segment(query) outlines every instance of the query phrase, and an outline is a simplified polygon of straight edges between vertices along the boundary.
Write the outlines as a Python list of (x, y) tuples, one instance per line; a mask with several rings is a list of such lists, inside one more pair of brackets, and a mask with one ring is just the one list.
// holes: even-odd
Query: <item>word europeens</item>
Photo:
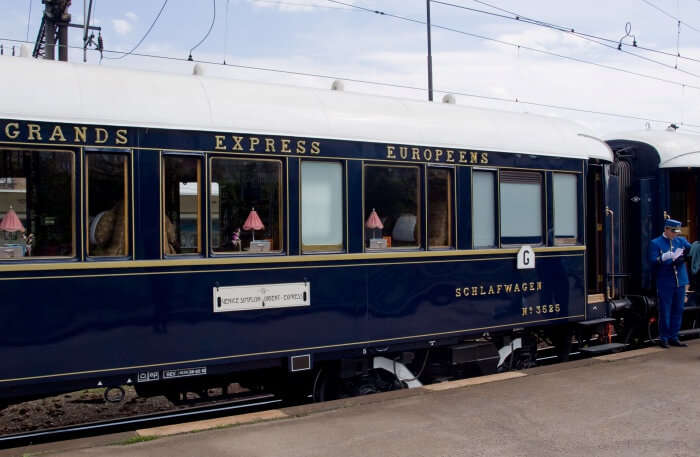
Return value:
[(386, 159), (450, 163), (470, 164), (473, 165), (477, 164), (484, 165), (489, 163), (488, 152), (483, 152), (459, 150), (431, 148), (410, 147), (406, 146), (386, 145)]

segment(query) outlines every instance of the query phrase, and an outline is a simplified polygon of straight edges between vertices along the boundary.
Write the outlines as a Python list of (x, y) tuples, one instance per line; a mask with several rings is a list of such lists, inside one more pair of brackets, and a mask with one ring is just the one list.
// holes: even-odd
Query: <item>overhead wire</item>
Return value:
[(164, 1), (159, 11), (149, 27), (145, 33), (142, 37), (137, 43), (130, 51), (123, 53), (117, 57), (110, 57), (104, 56), (104, 58), (115, 60), (121, 59), (127, 56), (132, 54), (143, 42), (150, 33), (153, 28), (157, 22), (169, 0), (164, 0)]
[(658, 11), (662, 14), (666, 16), (680, 24), (684, 25), (692, 30), (700, 33), (700, 29), (695, 27), (694, 26), (671, 14), (654, 4), (648, 0), (640, 0), (644, 3)]
[(276, 0), (250, 0), (251, 2), (256, 3), (263, 3), (277, 5), (282, 6), (307, 7), (313, 7), (317, 8), (338, 10), (349, 11), (357, 11), (350, 8), (340, 7), (336, 7), (325, 5), (310, 3), (297, 3), (288, 1)]
[(211, 23), (209, 28), (207, 32), (203, 38), (193, 47), (190, 50), (188, 60), (192, 62), (192, 51), (193, 51), (203, 43), (208, 37), (212, 30), (215, 23), (216, 17), (216, 0), (213, 0), (213, 15)]
[[(655, 118), (579, 108), (575, 107), (542, 103), (510, 98), (490, 96), (460, 91), (456, 91), (444, 88), (435, 88), (435, 92), (443, 94), (451, 94), (485, 100), (520, 104), (597, 115), (666, 124), (676, 123), (684, 127), (691, 127), (700, 128), (700, 124), (695, 124)], [(228, 67), (259, 71), (263, 71), (290, 75), (312, 77), (333, 80), (339, 79), (345, 81), (378, 86), (427, 92), (427, 88), (423, 87), (401, 84), (383, 82), (316, 73), (287, 70), (276, 68), (264, 67), (193, 59), (193, 62)], [(191, 62), (187, 59), (177, 57), (131, 52), (132, 56), (182, 62)], [(0, 41), (5, 41), (23, 43), (32, 43), (29, 41), (0, 37)], [(105, 53), (124, 53), (124, 51), (111, 50), (105, 49)], [(82, 49), (78, 46), (69, 46), (69, 48)]]
[[(432, 23), (431, 27), (448, 31), (500, 44), (506, 46), (527, 50), (532, 52), (572, 61), (610, 70), (624, 73), (668, 84), (700, 90), (700, 86), (694, 85), (647, 74), (629, 70), (576, 57), (566, 55), (546, 50), (507, 41), (474, 33), (467, 32), (462, 30), (436, 24)], [(368, 12), (397, 19), (419, 24), (426, 25), (426, 22), (418, 19), (407, 17), (384, 11), (367, 8), (354, 5), (337, 0), (325, 0), (329, 2), (341, 4), (362, 10)]]

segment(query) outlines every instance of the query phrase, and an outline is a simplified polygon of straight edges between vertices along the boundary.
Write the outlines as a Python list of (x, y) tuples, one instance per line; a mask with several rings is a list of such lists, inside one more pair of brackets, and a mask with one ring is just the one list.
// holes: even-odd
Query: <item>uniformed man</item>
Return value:
[(649, 260), (655, 273), (659, 316), (659, 346), (666, 348), (670, 346), (684, 347), (688, 345), (679, 341), (678, 334), (681, 324), (686, 291), (686, 287), (689, 283), (684, 256), (691, 245), (685, 238), (679, 236), (681, 223), (673, 219), (666, 219), (664, 223), (664, 233), (650, 242), (649, 253)]

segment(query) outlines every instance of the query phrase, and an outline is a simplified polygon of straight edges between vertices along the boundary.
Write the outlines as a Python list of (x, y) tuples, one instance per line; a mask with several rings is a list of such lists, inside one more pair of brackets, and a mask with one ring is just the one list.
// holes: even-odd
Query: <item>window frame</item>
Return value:
[[(470, 176), (471, 194), (471, 215), (470, 219), (471, 227), (471, 243), (472, 249), (496, 249), (501, 247), (500, 212), (500, 189), (499, 185), (500, 179), (500, 169), (488, 167), (472, 167)], [(474, 172), (490, 173), (493, 177), (492, 195), (494, 207), (493, 222), (494, 243), (493, 246), (477, 246), (475, 241), (474, 220), (475, 213), (474, 210), (474, 198), (475, 194), (474, 177)]]
[[(160, 188), (160, 233), (159, 235), (161, 259), (168, 259), (186, 257), (204, 257), (206, 252), (205, 245), (208, 235), (207, 230), (208, 224), (205, 223), (206, 211), (204, 205), (208, 203), (209, 194), (205, 188), (205, 177), (204, 154), (195, 152), (161, 151), (159, 164)], [(167, 157), (174, 158), (188, 158), (197, 159), (198, 170), (197, 168), (199, 191), (197, 201), (197, 208), (198, 252), (190, 253), (184, 253), (166, 254), (164, 248), (165, 236), (166, 232), (165, 225), (165, 161)]]
[[(347, 176), (347, 161), (339, 159), (335, 160), (331, 158), (327, 159), (321, 159), (303, 158), (299, 160), (298, 175), (298, 196), (299, 194), (298, 215), (299, 251), (302, 255), (309, 255), (331, 253), (343, 253), (347, 252), (347, 226), (348, 222), (347, 213), (347, 197), (348, 193)], [(303, 226), (302, 222), (303, 204), (302, 193), (303, 177), (302, 170), (304, 162), (315, 163), (320, 162), (338, 164), (341, 168), (341, 198), (343, 206), (341, 213), (342, 217), (342, 227), (341, 244), (337, 245), (303, 245)]]
[[(83, 260), (92, 261), (101, 261), (113, 259), (133, 259), (135, 251), (135, 236), (134, 213), (135, 202), (134, 187), (134, 158), (133, 149), (129, 148), (91, 148), (83, 148), (84, 165), (83, 186), (85, 228), (84, 237), (84, 256)], [(125, 206), (124, 210), (129, 219), (125, 227), (125, 235), (127, 238), (125, 245), (127, 249), (126, 254), (115, 256), (100, 256), (90, 255), (90, 241), (89, 236), (90, 232), (89, 209), (89, 156), (93, 154), (121, 155), (127, 157), (126, 166), (126, 176), (124, 184), (124, 189), (126, 194), (124, 200)]]
[[(581, 179), (578, 172), (555, 170), (551, 171), (552, 179), (552, 232), (553, 242), (555, 246), (574, 246), (580, 244), (579, 239), (581, 238), (580, 229), (581, 217), (580, 212), (581, 206), (583, 204), (580, 186)], [(556, 209), (554, 185), (554, 180), (556, 174), (570, 175), (575, 177), (576, 207), (575, 206), (576, 221), (575, 225), (576, 229), (576, 233), (574, 237), (557, 237), (556, 232)]]
[(73, 149), (67, 148), (55, 148), (57, 147), (46, 148), (41, 145), (31, 146), (15, 146), (11, 145), (0, 145), (0, 152), (5, 151), (11, 151), (33, 152), (37, 151), (46, 152), (67, 152), (71, 154), (71, 191), (72, 195), (71, 202), (71, 241), (72, 247), (71, 254), (64, 256), (47, 256), (4, 258), (0, 259), (0, 263), (7, 262), (28, 262), (46, 260), (72, 260), (78, 258), (77, 215), (78, 217), (77, 204), (80, 198), (78, 182), (78, 175), (76, 172), (76, 157), (79, 157), (82, 165), (83, 158), (81, 153)]
[[(427, 251), (443, 251), (456, 249), (457, 243), (457, 229), (456, 225), (457, 217), (457, 202), (456, 198), (457, 186), (456, 188), (457, 174), (456, 167), (448, 165), (426, 164), (425, 168), (425, 208), (426, 216), (425, 245)], [(448, 218), (448, 244), (445, 246), (436, 246), (432, 247), (430, 244), (430, 186), (429, 172), (432, 169), (448, 170), (450, 179), (448, 186)]]
[[(262, 158), (255, 156), (241, 156), (231, 157), (230, 155), (218, 154), (209, 154), (207, 160), (207, 172), (206, 181), (207, 185), (206, 198), (206, 222), (208, 233), (213, 233), (213, 227), (212, 212), (210, 207), (211, 187), (213, 177), (212, 168), (214, 160), (221, 159), (243, 161), (274, 162), (279, 164), (278, 211), (279, 224), (278, 226), (280, 245), (279, 250), (271, 250), (267, 252), (255, 252), (215, 251), (212, 242), (213, 237), (209, 236), (207, 242), (207, 250), (210, 257), (266, 256), (285, 255), (286, 253), (287, 240), (285, 240), (284, 234), (288, 224), (284, 217), (285, 211), (285, 192), (288, 197), (288, 182), (284, 179), (286, 171), (286, 160), (283, 158)], [(221, 205), (221, 199), (218, 204)]]
[[(422, 164), (413, 164), (409, 165), (397, 164), (375, 163), (362, 161), (362, 206), (363, 210), (362, 223), (362, 236), (363, 252), (369, 253), (393, 251), (422, 251), (424, 246), (422, 220), (422, 203), (421, 198), (425, 198), (422, 194), (422, 188), (423, 184), (421, 175), (421, 171), (425, 168)], [(416, 192), (417, 190), (416, 201), (417, 205), (416, 224), (417, 226), (415, 230), (419, 238), (415, 246), (410, 246), (379, 248), (369, 248), (367, 244), (366, 229), (365, 224), (368, 213), (368, 209), (366, 206), (366, 171), (368, 167), (389, 168), (407, 168), (416, 170), (417, 185)]]
[[(548, 194), (546, 174), (545, 171), (537, 169), (505, 168), (499, 168), (497, 185), (498, 187), (498, 219), (499, 247), (517, 247), (525, 245), (538, 246), (546, 246), (548, 241), (547, 214), (547, 192)], [(534, 241), (523, 239), (527, 237), (504, 237), (501, 229), (502, 221), (501, 215), (503, 208), (501, 190), (501, 181), (504, 172), (511, 173), (518, 173), (522, 174), (526, 173), (539, 175), (540, 193), (540, 225), (541, 233), (539, 241)], [(503, 238), (510, 238), (506, 243)]]

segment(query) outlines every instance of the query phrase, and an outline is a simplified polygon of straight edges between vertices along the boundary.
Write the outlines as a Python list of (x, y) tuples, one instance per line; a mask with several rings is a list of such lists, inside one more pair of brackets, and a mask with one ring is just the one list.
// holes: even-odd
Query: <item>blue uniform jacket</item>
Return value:
[(691, 248), (690, 244), (685, 238), (678, 236), (673, 240), (668, 239), (662, 235), (654, 239), (650, 242), (648, 258), (656, 277), (657, 288), (668, 287), (678, 287), (687, 285), (689, 282), (685, 262), (676, 264), (671, 260), (662, 261), (661, 257), (663, 253), (673, 251), (677, 248)]

